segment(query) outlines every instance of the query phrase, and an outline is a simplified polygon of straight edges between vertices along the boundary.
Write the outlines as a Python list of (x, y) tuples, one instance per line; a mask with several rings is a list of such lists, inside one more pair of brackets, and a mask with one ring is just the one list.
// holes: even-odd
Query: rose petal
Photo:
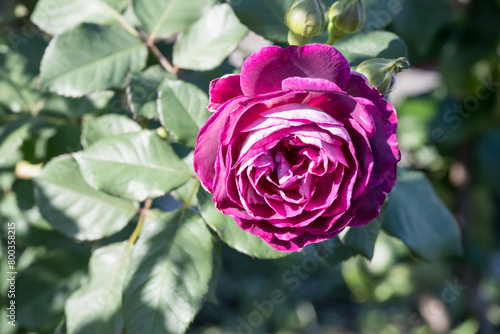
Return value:
[(237, 97), (243, 95), (241, 88), (240, 81), (240, 74), (228, 74), (230, 75), (225, 75), (220, 78), (212, 80), (209, 87), (210, 103), (208, 109), (213, 112), (217, 110), (220, 106), (232, 99)]
[(282, 80), (282, 90), (286, 90), (290, 89), (299, 90), (313, 91), (320, 92), (325, 92), (346, 93), (341, 89), (339, 88), (337, 84), (329, 80), (323, 79), (312, 78), (296, 77), (290, 77)]
[(273, 46), (265, 47), (256, 52), (246, 59), (242, 67), (241, 74), (241, 84), (242, 90), (245, 95), (250, 97), (265, 93), (281, 91), (282, 80), (291, 77), (307, 77), (312, 78), (325, 79), (335, 83), (339, 87), (343, 89), (349, 80), (350, 72), (349, 64), (343, 55), (333, 47), (321, 44), (309, 44), (302, 47), (292, 46), (283, 49), (277, 46)]

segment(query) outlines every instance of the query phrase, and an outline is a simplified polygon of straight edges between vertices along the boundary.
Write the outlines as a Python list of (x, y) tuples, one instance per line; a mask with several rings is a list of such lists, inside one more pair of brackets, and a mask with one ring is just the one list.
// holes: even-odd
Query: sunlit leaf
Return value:
[(145, 130), (141, 132), (121, 134), (103, 139), (96, 143), (86, 150), (74, 155), (79, 165), (85, 180), (94, 187), (114, 195), (139, 201), (160, 196), (184, 184), (191, 176), (187, 167), (177, 156), (170, 146), (153, 132)]
[(211, 199), (212, 195), (200, 188), (198, 192), (199, 209), (202, 216), (205, 221), (219, 236), (226, 244), (240, 252), (257, 258), (270, 259), (281, 258), (290, 255), (290, 253), (277, 251), (270, 246), (261, 238), (243, 230), (232, 217), (224, 214), (217, 209)]
[(141, 70), (146, 65), (147, 48), (138, 37), (133, 36), (120, 25), (106, 26), (101, 26), (90, 24), (84, 24), (53, 38), (46, 50), (41, 63), (41, 77), (43, 86), (61, 95), (77, 97), (98, 90), (109, 88), (119, 88), (126, 86), (126, 79), (129, 72)]
[(177, 210), (166, 213), (152, 211), (158, 217), (146, 219), (143, 231), (134, 249), (128, 283), (123, 296), (123, 313), (126, 332), (159, 334), (172, 333), (183, 333), (200, 308), (203, 300), (209, 289), (209, 284), (212, 274), (212, 236), (199, 215), (189, 210)]
[(204, 13), (200, 19), (179, 36), (174, 47), (173, 56), (173, 64), (181, 68), (203, 71), (212, 69), (220, 65), (225, 58), (231, 53), (248, 30), (244, 25), (240, 23), (230, 6), (226, 4), (222, 4), (214, 7)]
[(35, 180), (36, 201), (44, 218), (57, 230), (66, 235), (81, 240), (95, 240), (115, 233), (121, 230), (135, 214), (139, 204), (127, 200), (114, 197), (94, 189), (84, 181), (75, 160), (69, 156), (62, 156), (51, 161), (44, 168), (41, 174)]

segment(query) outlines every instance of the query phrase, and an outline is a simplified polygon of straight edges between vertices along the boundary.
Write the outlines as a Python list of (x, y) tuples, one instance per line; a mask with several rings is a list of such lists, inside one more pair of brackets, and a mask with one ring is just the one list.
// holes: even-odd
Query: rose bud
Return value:
[(323, 8), (319, 0), (296, 0), (287, 11), (285, 17), (285, 23), (293, 34), (304, 37), (312, 37), (319, 34), (323, 31), (325, 24), (325, 16)]
[(217, 209), (232, 217), (243, 230), (260, 237), (275, 249), (282, 251), (296, 251), (309, 244), (333, 238), (348, 226), (363, 226), (378, 216), (387, 194), (396, 182), (396, 169), (400, 156), (396, 137), (397, 121), (395, 109), (376, 88), (371, 88), (365, 76), (351, 70), (348, 62), (342, 54), (332, 46), (321, 44), (308, 44), (302, 47), (292, 46), (283, 49), (277, 46), (264, 47), (246, 59), (239, 74), (230, 74), (214, 80), (210, 86), (210, 103), (208, 107), (213, 113), (199, 132), (193, 160), (194, 168), (204, 188), (211, 193)]
[(376, 58), (367, 60), (359, 64), (355, 71), (366, 76), (371, 86), (378, 89), (381, 94), (386, 94), (391, 92), (394, 88), (396, 78), (396, 74), (408, 64), (408, 61), (403, 57), (396, 59), (388, 59)]
[(349, 34), (360, 31), (364, 26), (366, 19), (366, 13), (363, 4), (361, 0), (339, 0), (331, 5), (328, 13), (329, 19), (328, 30), (329, 36), (329, 40), (327, 44), (333, 44), (334, 41), (344, 37)]

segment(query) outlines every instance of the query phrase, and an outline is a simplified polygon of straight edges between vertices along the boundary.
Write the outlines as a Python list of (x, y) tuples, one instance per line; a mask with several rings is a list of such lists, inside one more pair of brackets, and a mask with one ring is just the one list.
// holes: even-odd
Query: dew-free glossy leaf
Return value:
[(128, 200), (114, 197), (94, 189), (85, 182), (75, 160), (69, 156), (62, 156), (54, 159), (45, 166), (42, 172), (35, 180), (36, 201), (44, 218), (57, 230), (66, 235), (79, 240), (96, 240), (120, 231), (136, 213), (138, 204)]
[(271, 1), (267, 0), (228, 0), (228, 2), (231, 6), (241, 22), (254, 32), (270, 40), (283, 43), (287, 42), (288, 29), (284, 22), (285, 13), (295, 0), (275, 0)]
[(41, 63), (41, 77), (43, 86), (61, 95), (77, 97), (98, 90), (109, 88), (120, 88), (126, 86), (126, 79), (129, 72), (141, 70), (146, 65), (147, 48), (138, 37), (133, 36), (120, 25), (106, 26), (100, 26), (92, 24), (84, 24), (53, 38), (46, 50)]
[(126, 7), (127, 0), (40, 0), (37, 4), (30, 19), (42, 30), (54, 35), (60, 34), (67, 30), (71, 29), (84, 22), (89, 23), (97, 23), (101, 24), (116, 21), (116, 16), (121, 14), (118, 12)]
[(171, 212), (163, 213), (159, 211), (152, 211), (156, 218), (146, 218), (143, 230), (139, 239), (134, 248), (128, 282), (123, 295), (123, 313), (126, 333), (142, 333), (157, 334), (184, 333), (187, 327), (201, 307), (203, 300), (209, 289), (209, 284), (212, 274), (212, 236), (199, 215), (190, 210), (176, 210)]
[(0, 128), (0, 167), (13, 167), (22, 157), (20, 150), (20, 148), (24, 140), (28, 138), (29, 134), (30, 124), (21, 124), (12, 122), (3, 128)]
[(135, 15), (143, 27), (149, 34), (151, 39), (157, 38), (168, 37), (174, 34), (182, 31), (188, 26), (199, 18), (207, 6), (213, 4), (214, 0), (141, 0), (132, 2)]
[(443, 259), (449, 256), (454, 256), (462, 254), (461, 235), (457, 222), (448, 209), (437, 196), (428, 180), (422, 172), (399, 169), (398, 178), (396, 185), (388, 196), (389, 202), (383, 221), (383, 228), (390, 234), (400, 239), (418, 256), (431, 261)]
[(166, 128), (182, 143), (192, 147), (196, 145), (197, 137), (200, 129), (206, 122), (210, 114), (206, 106), (208, 105), (208, 98), (205, 93), (195, 86), (189, 83), (178, 80), (166, 80), (160, 90), (158, 102), (158, 111), (162, 125)]
[(360, 63), (365, 60), (373, 58), (383, 58), (396, 59), (400, 57), (404, 57), (407, 58), (407, 47), (403, 40), (393, 33), (385, 31), (372, 31), (367, 33), (362, 32), (348, 36), (338, 41), (334, 45), (347, 59), (352, 66)]
[(373, 256), (375, 243), (377, 239), (382, 223), (381, 219), (375, 218), (368, 224), (363, 226), (357, 227), (351, 227), (347, 232), (343, 239), (343, 243), (348, 247), (349, 247), (366, 258), (370, 260)]
[(132, 245), (127, 241), (109, 245), (98, 249), (93, 252), (89, 264), (89, 272), (87, 281), (67, 299), (65, 308), (66, 322), (68, 333), (77, 334), (121, 334), (123, 327), (123, 320), (121, 310), (123, 285), (132, 252)]
[(130, 79), (130, 83), (127, 89), (127, 96), (133, 113), (135, 117), (143, 117), (149, 119), (158, 119), (159, 117), (158, 109), (157, 105), (158, 93), (159, 88), (166, 78), (175, 79), (175, 75), (169, 74), (159, 65), (154, 65), (142, 72), (138, 73), (132, 73)]
[(212, 201), (212, 195), (200, 188), (198, 192), (199, 209), (200, 213), (208, 226), (213, 229), (226, 244), (238, 251), (253, 257), (264, 259), (272, 259), (281, 258), (290, 255), (290, 253), (282, 252), (275, 250), (259, 237), (251, 234), (243, 230), (232, 217), (224, 214), (217, 209)]
[(175, 44), (173, 54), (173, 64), (181, 68), (203, 71), (212, 69), (220, 65), (223, 61), (234, 49), (247, 32), (248, 30), (238, 19), (231, 8), (228, 4), (223, 4), (212, 7), (204, 13), (202, 17), (179, 36)]
[(89, 147), (94, 143), (104, 138), (115, 135), (125, 133), (138, 132), (142, 129), (140, 125), (131, 119), (125, 116), (114, 114), (108, 114), (96, 118), (90, 115), (86, 115), (83, 119), (81, 142), (83, 147)]
[(93, 187), (114, 195), (139, 201), (160, 196), (184, 184), (191, 176), (187, 167), (177, 156), (169, 144), (164, 141), (153, 132), (145, 130), (141, 132), (121, 134), (103, 139), (93, 145), (86, 150), (75, 154), (84, 178)]

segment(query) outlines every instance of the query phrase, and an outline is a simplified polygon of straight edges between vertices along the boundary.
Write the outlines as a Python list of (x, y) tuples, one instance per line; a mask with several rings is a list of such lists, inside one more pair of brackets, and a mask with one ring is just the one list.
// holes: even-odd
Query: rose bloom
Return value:
[(217, 209), (233, 217), (242, 229), (261, 238), (274, 248), (281, 251), (295, 251), (310, 243), (315, 243), (334, 237), (347, 226), (362, 226), (377, 216), (388, 193), (396, 182), (396, 165), (400, 158), (396, 136), (397, 120), (395, 110), (376, 89), (371, 87), (364, 76), (351, 70), (348, 61), (334, 47), (321, 44), (311, 44), (302, 47), (292, 46), (283, 49), (276, 46), (264, 47), (246, 59), (239, 74), (227, 75), (213, 81), (210, 86), (210, 111), (214, 112), (200, 131), (194, 156), (194, 167), (204, 187), (212, 194)]

